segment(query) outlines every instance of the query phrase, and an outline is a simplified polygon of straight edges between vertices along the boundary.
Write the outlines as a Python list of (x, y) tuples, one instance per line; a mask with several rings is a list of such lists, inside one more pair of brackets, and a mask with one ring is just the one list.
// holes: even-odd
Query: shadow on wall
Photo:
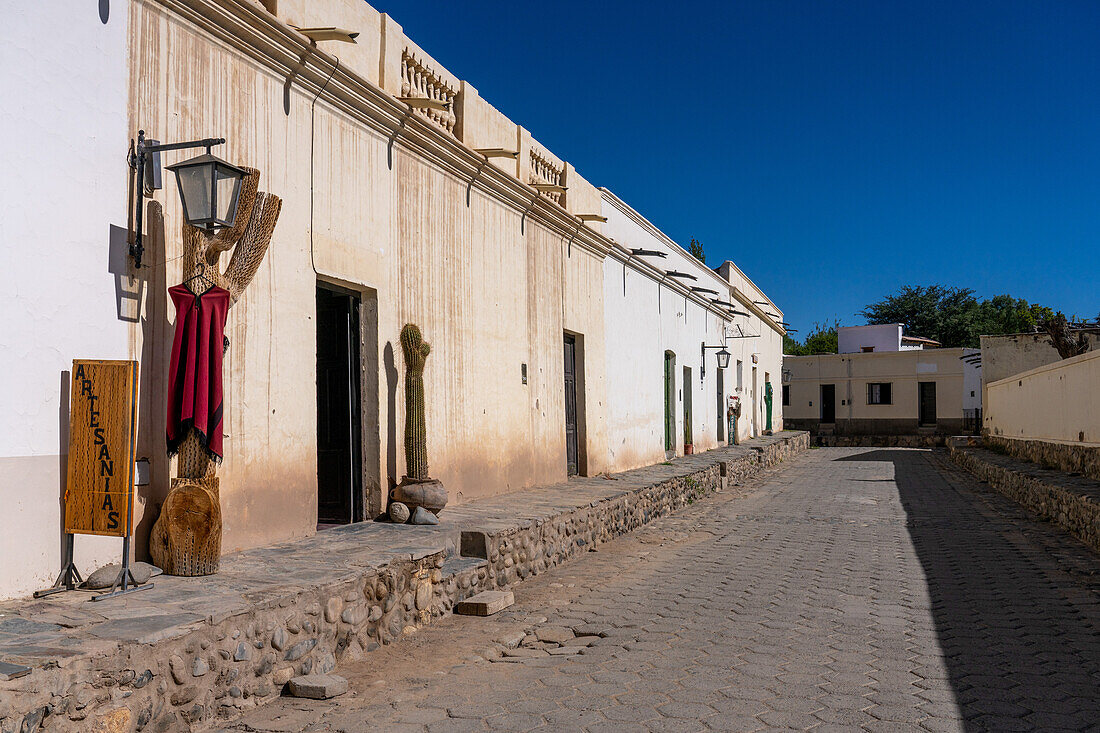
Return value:
[(135, 486), (134, 529), (134, 551), (137, 559), (148, 559), (148, 536), (170, 487), (171, 462), (166, 453), (165, 430), (167, 419), (167, 380), (173, 337), (172, 325), (169, 320), (167, 288), (170, 268), (173, 281), (179, 281), (183, 277), (176, 272), (181, 266), (180, 260), (166, 261), (167, 253), (163, 211), (158, 201), (142, 202), (146, 206), (145, 233), (146, 261), (138, 272), (146, 293), (144, 308), (140, 317), (141, 345), (138, 394), (139, 398), (137, 457), (149, 461), (149, 483)]
[[(983, 502), (975, 503), (973, 490), (952, 479), (960, 471), (930, 451), (872, 450), (835, 460), (893, 462), (900, 499), (908, 518), (907, 527), (927, 580), (932, 613), (949, 680), (968, 731), (1034, 729), (1085, 729), (1100, 720), (1100, 605), (1096, 596), (1095, 570), (1099, 557), (1066, 533), (1030, 520), (1019, 506), (998, 494), (982, 493)], [(940, 464), (946, 470), (928, 471), (928, 462)]]
[(60, 372), (58, 423), (59, 448), (58, 457), (59, 493), (58, 497), (60, 522), (58, 540), (59, 557), (58, 568), (62, 567), (66, 561), (65, 546), (65, 495), (67, 488), (67, 475), (68, 449), (70, 422), (71, 380), (71, 370), (66, 369)]
[(383, 504), (388, 504), (389, 493), (396, 485), (398, 481), (397, 470), (396, 399), (398, 384), (398, 371), (395, 360), (394, 348), (392, 342), (387, 342), (384, 347), (383, 357), (386, 376), (387, 406), (387, 474), (383, 483), (386, 493)]

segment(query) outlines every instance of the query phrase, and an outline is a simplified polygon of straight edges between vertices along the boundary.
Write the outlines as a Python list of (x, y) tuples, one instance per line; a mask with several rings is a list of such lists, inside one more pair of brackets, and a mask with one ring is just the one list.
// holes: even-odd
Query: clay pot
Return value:
[(694, 453), (693, 444), (686, 444), (684, 447), (684, 455), (691, 455)]
[(391, 491), (391, 500), (406, 504), (413, 513), (417, 507), (422, 507), (436, 515), (444, 508), (448, 500), (448, 493), (440, 481), (433, 479), (418, 480), (406, 477)]

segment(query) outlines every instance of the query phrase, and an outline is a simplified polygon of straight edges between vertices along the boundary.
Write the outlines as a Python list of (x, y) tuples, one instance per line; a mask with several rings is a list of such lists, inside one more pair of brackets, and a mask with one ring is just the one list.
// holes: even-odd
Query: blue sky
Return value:
[(680, 242), (699, 238), (712, 265), (731, 258), (773, 298), (802, 337), (816, 321), (864, 322), (854, 313), (903, 285), (940, 284), (974, 288), (980, 298), (1005, 293), (1088, 318), (1100, 311), (1096, 265), (1100, 235), (1100, 2), (827, 0), (647, 3), (558, 1), (549, 3), (419, 0), (415, 3), (375, 0), (428, 52), (595, 184), (608, 187)]

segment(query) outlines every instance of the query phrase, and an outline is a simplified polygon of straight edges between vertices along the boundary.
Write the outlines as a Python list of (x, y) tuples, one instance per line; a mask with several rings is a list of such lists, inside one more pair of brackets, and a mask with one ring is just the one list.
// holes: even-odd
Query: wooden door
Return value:
[(936, 415), (937, 411), (936, 400), (936, 382), (919, 382), (919, 424), (922, 426), (932, 426), (936, 424)]
[(835, 423), (835, 384), (824, 384), (820, 386), (820, 422), (826, 424), (831, 424)]
[(665, 352), (664, 359), (664, 392), (665, 414), (665, 448), (666, 452), (674, 451), (676, 446), (675, 440), (675, 356), (672, 352)]
[(361, 511), (361, 459), (359, 337), (359, 296), (323, 287), (317, 287), (317, 385), (318, 523), (349, 523), (358, 519), (356, 513)]
[(575, 337), (567, 334), (564, 337), (564, 383), (567, 461), (567, 475), (574, 475), (578, 473), (577, 403), (576, 394), (576, 344)]

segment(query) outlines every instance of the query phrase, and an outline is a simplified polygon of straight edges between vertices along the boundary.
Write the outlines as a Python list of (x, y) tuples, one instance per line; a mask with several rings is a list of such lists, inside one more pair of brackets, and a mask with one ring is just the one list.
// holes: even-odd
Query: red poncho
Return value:
[(224, 327), (230, 302), (230, 292), (215, 285), (198, 296), (182, 285), (176, 285), (168, 291), (176, 307), (177, 315), (169, 375), (166, 436), (169, 455), (174, 455), (191, 430), (196, 430), (201, 443), (219, 463), (223, 454), (222, 414), (223, 410), (222, 376)]

